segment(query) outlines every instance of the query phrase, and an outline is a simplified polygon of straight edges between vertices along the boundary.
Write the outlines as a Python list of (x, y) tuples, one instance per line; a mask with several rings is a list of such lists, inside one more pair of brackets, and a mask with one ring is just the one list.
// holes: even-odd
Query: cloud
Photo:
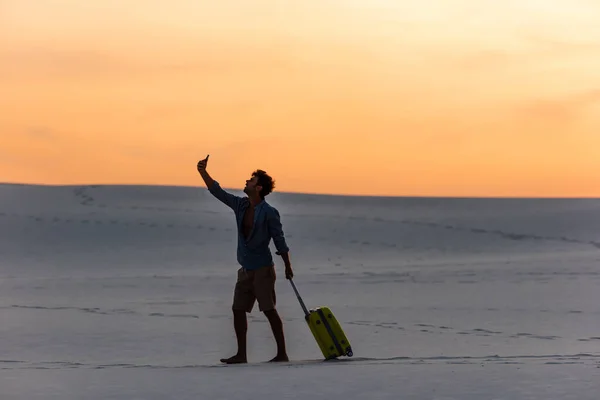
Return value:
[(274, 46), (267, 43), (249, 43), (243, 40), (232, 42), (217, 39), (218, 44), (205, 39), (196, 41), (186, 38), (185, 43), (168, 47), (164, 46), (142, 51), (134, 48), (121, 48), (108, 42), (95, 47), (79, 43), (61, 43), (40, 45), (18, 44), (0, 50), (0, 70), (20, 80), (38, 76), (46, 81), (53, 79), (94, 79), (125, 80), (175, 75), (228, 76), (235, 74), (261, 73), (275, 70), (288, 71), (298, 67), (294, 65), (294, 51), (283, 45)]
[(0, 164), (7, 165), (11, 167), (42, 167), (51, 159), (59, 155), (61, 149), (56, 145), (58, 137), (55, 132), (47, 128), (40, 127), (36, 127), (19, 131), (17, 130), (5, 132), (6, 136), (3, 140), (3, 145), (0, 149)]
[(574, 123), (587, 108), (600, 102), (600, 89), (595, 89), (555, 99), (541, 99), (533, 101), (517, 109), (517, 115), (522, 119), (534, 122), (540, 122), (560, 127)]
[(33, 140), (44, 141), (53, 141), (58, 139), (57, 133), (51, 129), (47, 127), (40, 126), (38, 127), (31, 127), (25, 131), (26, 136)]
[(58, 76), (80, 76), (87, 73), (96, 74), (112, 74), (133, 69), (132, 65), (121, 58), (100, 51), (86, 50), (75, 48), (59, 48), (25, 45), (6, 49), (0, 54), (6, 62), (4, 68), (13, 72), (17, 76), (21, 77), (43, 73), (46, 79)]
[(536, 34), (526, 34), (522, 36), (524, 40), (537, 47), (540, 51), (565, 54), (578, 53), (588, 53), (591, 51), (600, 51), (600, 41), (594, 41), (590, 40), (586, 41), (576, 40), (566, 40), (566, 39), (548, 36), (544, 36)]

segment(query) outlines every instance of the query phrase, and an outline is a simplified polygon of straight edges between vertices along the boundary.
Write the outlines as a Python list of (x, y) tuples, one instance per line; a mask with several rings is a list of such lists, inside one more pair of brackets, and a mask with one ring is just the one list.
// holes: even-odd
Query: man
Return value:
[(270, 240), (273, 239), (277, 252), (284, 260), (286, 279), (291, 279), (293, 275), (288, 248), (283, 232), (278, 211), (266, 202), (265, 197), (274, 189), (274, 181), (264, 170), (255, 170), (247, 182), (243, 192), (248, 196), (244, 197), (236, 196), (223, 190), (217, 181), (213, 180), (206, 170), (209, 156), (198, 162), (197, 168), (211, 194), (232, 209), (235, 214), (238, 231), (237, 260), (242, 267), (238, 269), (232, 308), (238, 349), (234, 356), (220, 361), (227, 364), (247, 363), (246, 339), (247, 329), (247, 319), (246, 314), (252, 311), (255, 301), (258, 301), (259, 311), (263, 312), (269, 321), (277, 346), (277, 354), (270, 362), (289, 361), (286, 349), (282, 321), (276, 309), (275, 281), (276, 277), (273, 259), (269, 248)]

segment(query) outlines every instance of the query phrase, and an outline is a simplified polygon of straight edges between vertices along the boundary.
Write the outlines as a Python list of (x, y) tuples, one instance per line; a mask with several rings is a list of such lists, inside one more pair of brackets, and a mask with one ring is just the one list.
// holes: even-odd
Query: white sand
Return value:
[(0, 399), (166, 399), (328, 398), (474, 399), (596, 399), (600, 390), (600, 200), (389, 199), (273, 194), (268, 200), (280, 210), (296, 274), (296, 282), (308, 306), (327, 305), (333, 309), (353, 344), (355, 358), (324, 364), (278, 259), (278, 305), (284, 320), (291, 362), (286, 365), (263, 364), (275, 351), (267, 320), (256, 310), (249, 318), (249, 366), (220, 366), (217, 359), (236, 351), (229, 306), (235, 275), (235, 224), (232, 212), (201, 187), (97, 186), (57, 187), (0, 185)]

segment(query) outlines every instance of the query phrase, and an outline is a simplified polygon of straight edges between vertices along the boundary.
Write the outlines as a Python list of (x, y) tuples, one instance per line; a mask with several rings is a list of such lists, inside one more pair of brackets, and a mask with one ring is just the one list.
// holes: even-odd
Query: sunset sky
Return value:
[(370, 195), (469, 196), (600, 196), (600, 3), (596, 0), (320, 0), (316, 1), (218, 0), (0, 0), (0, 182), (59, 184), (151, 184), (204, 186), (195, 168), (198, 160), (210, 154), (208, 172), (225, 187), (240, 188), (255, 168), (265, 169), (276, 178), (278, 191)]

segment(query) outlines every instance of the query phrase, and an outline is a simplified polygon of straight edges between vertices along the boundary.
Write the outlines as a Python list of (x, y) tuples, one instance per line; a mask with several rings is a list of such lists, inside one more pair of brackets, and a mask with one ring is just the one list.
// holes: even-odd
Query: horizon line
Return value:
[[(290, 191), (282, 191), (277, 190), (270, 194), (297, 195), (302, 195), (328, 197), (378, 198), (403, 199), (424, 199), (428, 198), (435, 199), (509, 199), (551, 200), (553, 199), (560, 200), (600, 200), (600, 196), (529, 196), (487, 195), (423, 195), (415, 194), (395, 195), (373, 194), (349, 194), (314, 192)], [(204, 184), (196, 186), (192, 185), (133, 183), (76, 183), (66, 184), (44, 183), (20, 182), (0, 181), (0, 185), (29, 186), (64, 187), (80, 186), (97, 187), (102, 186), (125, 187), (154, 187), (177, 188), (196, 188), (208, 190)], [(233, 191), (242, 192), (243, 188), (223, 187), (223, 189)]]

